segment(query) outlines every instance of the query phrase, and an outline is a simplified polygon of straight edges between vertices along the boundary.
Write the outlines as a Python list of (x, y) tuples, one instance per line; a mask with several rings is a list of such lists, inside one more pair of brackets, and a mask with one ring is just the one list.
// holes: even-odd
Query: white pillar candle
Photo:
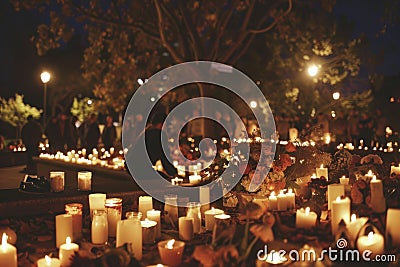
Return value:
[(386, 200), (383, 193), (383, 186), (382, 181), (377, 179), (375, 175), (374, 175), (370, 183), (371, 195), (371, 199), (370, 204), (373, 211), (378, 213), (382, 213), (386, 211)]
[(100, 193), (92, 193), (94, 194), (89, 194), (88, 199), (89, 197), (89, 203), (91, 218), (93, 218), (93, 211), (96, 210), (105, 210), (105, 208), (106, 194)]
[(332, 204), (333, 201), (338, 197), (344, 196), (345, 194), (344, 185), (342, 184), (331, 184), (329, 185), (328, 186), (328, 210), (331, 210)]
[(288, 193), (286, 193), (287, 207), (289, 209), (294, 209), (295, 207), (295, 192), (294, 194), (293, 189), (289, 188), (288, 191)]
[(308, 206), (306, 209), (302, 208), (296, 211), (296, 228), (300, 228), (309, 229), (316, 226), (317, 214), (314, 212), (310, 212), (310, 208)]
[(332, 202), (331, 217), (331, 222), (332, 234), (335, 235), (337, 231), (340, 221), (343, 220), (347, 224), (345, 225), (349, 224), (350, 220), (350, 199), (346, 197), (347, 198), (341, 199), (340, 197), (336, 197), (338, 198)]
[(269, 209), (273, 211), (273, 210), (277, 210), (277, 197), (275, 196), (275, 192), (272, 192), (269, 197)]
[(64, 191), (64, 185), (65, 173), (61, 171), (51, 171), (50, 174), (50, 184), (51, 192), (60, 192)]
[(368, 219), (369, 218), (365, 217), (357, 218), (355, 214), (352, 214), (350, 223), (347, 225), (347, 229), (349, 234), (349, 241), (352, 242), (353, 246), (358, 234), (362, 227), (367, 223)]
[(200, 182), (201, 182), (201, 176), (197, 174), (197, 173), (196, 171), (193, 175), (189, 175), (189, 183), (192, 184), (196, 184)]
[(7, 243), (8, 236), (4, 233), (3, 232), (2, 238), (2, 242), (0, 246), (0, 267), (17, 267), (17, 248), (12, 245)]
[(196, 202), (189, 202), (188, 204), (187, 217), (193, 218), (194, 232), (196, 233), (200, 233), (201, 231), (201, 219), (200, 204)]
[(287, 201), (285, 193), (284, 194), (283, 190), (278, 194), (277, 199), (277, 210), (279, 211), (283, 211), (287, 210)]
[(67, 237), (65, 243), (60, 246), (59, 253), (59, 257), (61, 264), (61, 266), (70, 266), (72, 262), (72, 257), (76, 254), (74, 253), (79, 251), (79, 245), (71, 242), (71, 238), (69, 237)]
[(368, 250), (372, 252), (371, 257), (382, 254), (384, 251), (384, 239), (382, 235), (378, 233), (373, 233), (373, 231), (369, 232), (368, 236), (360, 236), (357, 241), (357, 247), (361, 254), (366, 250)]
[(105, 205), (107, 214), (108, 226), (108, 231), (109, 237), (115, 237), (116, 235), (116, 229), (118, 221), (121, 220), (122, 216), (122, 199), (120, 198), (109, 198), (111, 199), (106, 199), (106, 201)]
[(326, 178), (327, 181), (328, 179), (328, 168), (324, 167), (321, 163), (321, 166), (318, 168), (316, 168), (316, 174), (317, 178), (323, 177), (322, 176)]
[(92, 178), (92, 172), (88, 171), (79, 171), (78, 174), (78, 190), (83, 191), (89, 191), (91, 190)]
[(210, 209), (210, 187), (208, 186), (201, 186), (199, 189), (199, 201), (201, 205), (201, 213), (203, 219), (204, 217), (204, 213), (205, 211)]
[(340, 184), (344, 185), (348, 185), (349, 183), (350, 178), (348, 178), (344, 176), (343, 175), (340, 179), (339, 177), (340, 183)]
[(389, 243), (390, 246), (395, 247), (400, 247), (400, 233), (399, 229), (400, 213), (400, 209), (397, 209), (389, 208), (387, 212), (386, 223), (386, 238), (387, 240), (391, 240), (391, 244)]
[(141, 221), (142, 233), (142, 240), (143, 244), (153, 244), (155, 243), (156, 233), (156, 228), (157, 222), (149, 220), (147, 217), (144, 221)]
[(160, 217), (161, 211), (152, 209), (152, 210), (147, 211), (147, 219), (152, 220), (150, 221), (155, 221), (157, 223), (156, 228), (156, 237), (157, 239), (161, 238), (161, 222)]
[(215, 223), (215, 219), (214, 216), (216, 215), (223, 214), (224, 212), (224, 211), (220, 209), (216, 209), (212, 207), (210, 210), (205, 211), (205, 226), (206, 230), (212, 231)]
[(193, 218), (187, 217), (180, 217), (179, 220), (179, 239), (187, 241), (190, 241), (194, 236), (194, 226), (193, 222), (194, 222)]
[(57, 258), (52, 258), (46, 255), (45, 258), (42, 258), (37, 261), (37, 266), (40, 267), (60, 267), (60, 260)]
[(142, 213), (143, 219), (145, 219), (147, 215), (147, 211), (152, 210), (153, 208), (153, 200), (151, 196), (139, 196), (138, 210)]
[(56, 241), (56, 247), (59, 248), (65, 241), (68, 236), (73, 238), (73, 224), (72, 215), (66, 214), (60, 214), (62, 215), (57, 215), (55, 218)]
[(162, 263), (169, 266), (175, 267), (180, 265), (182, 261), (183, 252), (185, 245), (186, 244), (182, 241), (177, 241), (173, 239), (169, 240), (161, 241), (158, 244), (158, 249)]
[(134, 219), (127, 219), (118, 221), (117, 227), (116, 238), (116, 247), (120, 247), (127, 243), (131, 248), (136, 259), (141, 261), (142, 257), (142, 228), (140, 220)]
[(164, 195), (165, 203), (164, 210), (166, 217), (167, 222), (176, 225), (178, 221), (178, 212), (177, 195), (174, 194)]

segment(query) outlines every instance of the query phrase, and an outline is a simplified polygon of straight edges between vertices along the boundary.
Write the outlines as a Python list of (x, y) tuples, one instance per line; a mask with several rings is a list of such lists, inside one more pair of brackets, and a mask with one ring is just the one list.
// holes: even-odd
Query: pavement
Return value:
[(24, 165), (18, 165), (20, 166), (4, 167), (0, 168), (0, 190), (3, 189), (14, 189), (19, 187), (21, 181), (24, 179), (25, 173), (22, 172), (26, 166)]

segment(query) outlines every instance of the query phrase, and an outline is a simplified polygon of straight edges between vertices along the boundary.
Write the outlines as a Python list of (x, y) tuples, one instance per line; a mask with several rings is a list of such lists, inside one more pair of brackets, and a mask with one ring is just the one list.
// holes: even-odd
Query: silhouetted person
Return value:
[(45, 135), (47, 136), (50, 149), (51, 152), (54, 153), (58, 151), (61, 151), (62, 148), (59, 136), (58, 125), (58, 121), (56, 116), (52, 116), (50, 120), (46, 126), (45, 131)]
[(90, 151), (94, 148), (97, 148), (99, 139), (100, 137), (100, 132), (99, 127), (97, 121), (97, 117), (95, 114), (91, 114), (88, 120), (82, 124), (80, 128), (81, 128), (83, 140), (83, 147)]
[(22, 140), (26, 148), (27, 154), (27, 162), (26, 173), (35, 174), (36, 172), (36, 167), (33, 161), (33, 157), (39, 155), (39, 144), (42, 138), (42, 130), (40, 124), (35, 121), (31, 115), (27, 117), (28, 121), (23, 127), (21, 133)]
[(113, 120), (111, 116), (107, 116), (106, 119), (106, 123), (102, 133), (102, 141), (106, 149), (110, 149), (109, 148), (114, 146), (114, 141), (115, 143), (117, 133), (116, 132), (116, 128), (113, 124)]

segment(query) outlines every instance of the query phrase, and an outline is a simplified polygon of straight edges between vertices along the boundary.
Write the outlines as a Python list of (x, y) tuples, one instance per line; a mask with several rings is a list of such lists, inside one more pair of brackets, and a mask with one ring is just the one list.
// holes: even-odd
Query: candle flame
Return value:
[(341, 199), (341, 197), (339, 195), (336, 199), (336, 201), (340, 201)]
[(309, 215), (310, 211), (310, 207), (306, 207), (305, 212), (306, 215)]
[(356, 215), (357, 214), (352, 214), (351, 217), (351, 222), (355, 222), (357, 218)]
[(68, 248), (70, 248), (72, 241), (71, 242), (71, 237), (69, 236), (67, 236), (66, 240), (66, 244)]
[(8, 237), (6, 233), (3, 233), (2, 238), (2, 248), (5, 249), (7, 244), (7, 241)]
[(321, 164), (320, 168), (323, 168), (323, 164)]
[(166, 247), (169, 249), (173, 249), (173, 246), (175, 242), (175, 239), (172, 239), (167, 242)]
[(156, 267), (164, 267), (164, 265), (162, 264), (157, 264)]
[(213, 213), (215, 211), (214, 207), (212, 207), (211, 210)]
[(344, 174), (342, 177), (343, 179), (346, 178)]
[(367, 174), (368, 176), (372, 176), (373, 174), (372, 170), (369, 170)]
[(275, 192), (273, 192), (275, 191), (271, 192), (270, 196), (275, 196)]
[(293, 192), (292, 188), (289, 188), (288, 190), (288, 194), (289, 192), (290, 194)]
[(374, 234), (371, 230), (371, 232), (369, 232), (368, 236), (368, 240), (372, 240)]
[(377, 180), (376, 175), (373, 175), (372, 180), (372, 181), (376, 181)]
[(46, 263), (49, 267), (51, 263), (51, 258), (47, 255), (46, 254), (45, 258)]

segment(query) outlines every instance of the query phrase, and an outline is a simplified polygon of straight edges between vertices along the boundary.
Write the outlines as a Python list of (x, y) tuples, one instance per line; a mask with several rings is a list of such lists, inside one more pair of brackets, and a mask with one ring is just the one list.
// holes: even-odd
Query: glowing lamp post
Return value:
[(310, 65), (312, 66), (309, 66), (307, 70), (309, 75), (312, 77), (315, 77), (317, 75), (319, 70), (318, 66), (314, 65)]
[(44, 86), (44, 101), (43, 118), (43, 124), (45, 127), (46, 121), (46, 113), (47, 93), (47, 84), (50, 80), (51, 76), (49, 72), (45, 71), (41, 73), (40, 77), (42, 82)]

